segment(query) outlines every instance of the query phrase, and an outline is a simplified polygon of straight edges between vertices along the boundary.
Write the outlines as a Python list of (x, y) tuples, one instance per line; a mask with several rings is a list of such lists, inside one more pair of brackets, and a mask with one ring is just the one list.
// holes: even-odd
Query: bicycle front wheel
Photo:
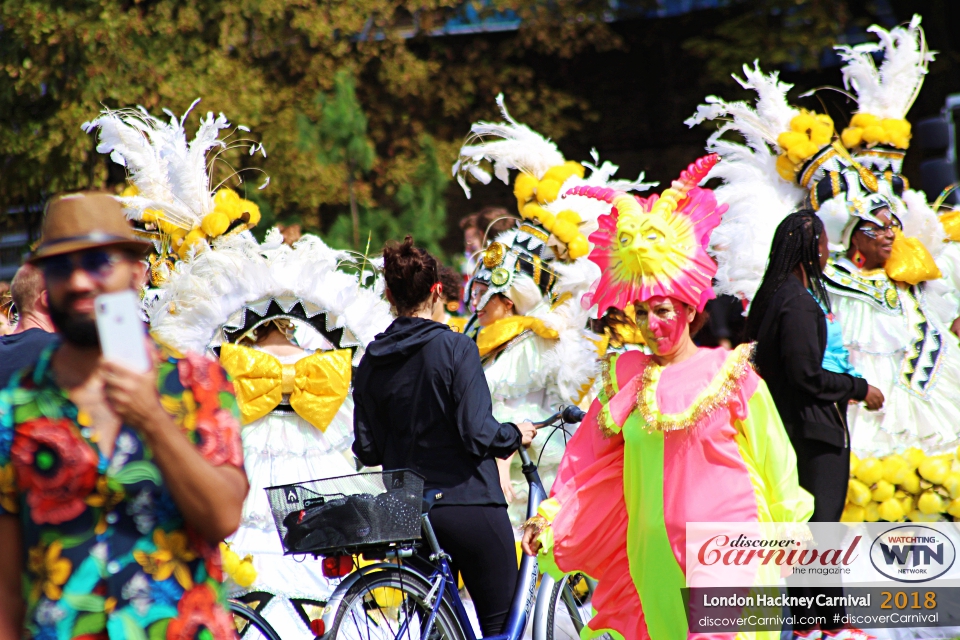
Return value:
[(565, 576), (564, 579), (555, 583), (549, 597), (549, 607), (547, 613), (546, 636), (547, 640), (578, 640), (580, 636), (580, 631), (593, 616), (591, 601), (593, 586), (584, 574), (576, 573)]
[(345, 595), (339, 607), (327, 640), (419, 640), (423, 637), (435, 599), (440, 598), (439, 609), (427, 638), (431, 640), (465, 640), (465, 635), (450, 603), (441, 588), (434, 589), (427, 580), (398, 569), (384, 569), (362, 577)]
[(256, 611), (247, 605), (236, 600), (228, 600), (228, 607), (233, 616), (238, 635), (241, 640), (281, 640), (279, 636), (268, 622)]

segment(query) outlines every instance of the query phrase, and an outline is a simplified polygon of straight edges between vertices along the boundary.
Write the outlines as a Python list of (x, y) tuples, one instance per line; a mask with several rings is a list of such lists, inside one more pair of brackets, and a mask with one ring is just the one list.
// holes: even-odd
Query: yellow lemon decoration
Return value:
[(907, 492), (914, 495), (919, 493), (921, 489), (920, 484), (920, 479), (915, 471), (910, 471), (904, 478), (902, 482), (898, 484)]
[(950, 463), (942, 457), (930, 457), (923, 461), (918, 468), (921, 477), (935, 485), (938, 485), (943, 483), (951, 469)]
[(883, 475), (883, 466), (877, 458), (869, 457), (860, 462), (855, 472), (855, 477), (868, 486), (872, 485), (882, 479)]
[(847, 503), (844, 509), (840, 519), (841, 522), (863, 522), (865, 519), (866, 511), (863, 507), (849, 503)]
[(902, 456), (896, 455), (889, 455), (882, 461), (883, 475), (883, 480), (894, 485), (901, 483), (911, 471), (908, 463)]
[(922, 494), (917, 502), (917, 507), (920, 512), (926, 515), (939, 514), (945, 507), (941, 498), (938, 494), (931, 490), (927, 490)]
[(884, 480), (879, 480), (872, 492), (872, 500), (878, 503), (882, 503), (890, 497), (894, 497), (895, 489), (894, 485)]
[(872, 499), (872, 494), (868, 486), (855, 479), (851, 479), (848, 486), (847, 501), (852, 504), (859, 506), (864, 506)]
[(869, 522), (876, 522), (880, 520), (879, 509), (879, 504), (875, 502), (871, 502), (864, 508), (865, 510), (864, 521)]
[(912, 468), (915, 469), (926, 459), (926, 455), (923, 451), (916, 447), (911, 447), (905, 452), (904, 456)]
[(904, 518), (906, 514), (900, 501), (895, 498), (891, 497), (879, 505), (878, 512), (882, 519), (891, 522), (896, 522)]

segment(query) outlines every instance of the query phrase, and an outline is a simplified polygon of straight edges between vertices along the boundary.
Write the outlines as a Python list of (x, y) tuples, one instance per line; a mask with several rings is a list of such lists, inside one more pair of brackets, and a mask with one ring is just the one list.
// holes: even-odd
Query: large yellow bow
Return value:
[(292, 364), (282, 364), (275, 356), (262, 351), (233, 344), (223, 344), (220, 355), (221, 363), (234, 381), (238, 403), (245, 424), (267, 415), (281, 403), (284, 395), (288, 395), (290, 405), (296, 413), (323, 432), (339, 409), (348, 393), (352, 372), (352, 354), (349, 348), (315, 353)]

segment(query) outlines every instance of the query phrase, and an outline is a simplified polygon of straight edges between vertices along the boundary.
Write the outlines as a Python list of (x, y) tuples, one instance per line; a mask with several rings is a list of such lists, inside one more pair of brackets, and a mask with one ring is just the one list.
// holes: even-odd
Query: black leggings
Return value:
[(430, 509), (430, 520), (440, 545), (451, 557), (451, 568), (455, 576), (459, 572), (474, 603), (483, 637), (501, 634), (512, 601), (518, 575), (516, 548), (506, 506), (439, 505)]

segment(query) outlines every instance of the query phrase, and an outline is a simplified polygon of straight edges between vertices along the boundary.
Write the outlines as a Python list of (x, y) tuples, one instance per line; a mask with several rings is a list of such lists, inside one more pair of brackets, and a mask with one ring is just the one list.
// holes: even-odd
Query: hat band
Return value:
[(133, 238), (103, 233), (101, 232), (95, 232), (88, 234), (75, 236), (71, 236), (45, 241), (38, 248), (48, 247), (68, 242), (87, 241), (103, 244), (118, 243), (116, 242), (132, 243), (143, 242)]

